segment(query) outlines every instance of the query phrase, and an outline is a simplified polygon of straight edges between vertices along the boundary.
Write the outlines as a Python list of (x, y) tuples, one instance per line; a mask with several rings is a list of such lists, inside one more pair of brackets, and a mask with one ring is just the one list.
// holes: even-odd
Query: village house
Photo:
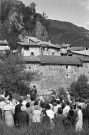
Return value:
[[(65, 88), (69, 86), (71, 83), (72, 82), (77, 79), (77, 78), (79, 74), (79, 70), (81, 69), (82, 71), (82, 68), (83, 64), (81, 60), (75, 56), (58, 56), (44, 55), (41, 55), (37, 56), (28, 56), (30, 57), (26, 56), (24, 57), (23, 61), (25, 61), (25, 65), (27, 73), (29, 71), (31, 71), (37, 73), (37, 78), (30, 83), (30, 85), (36, 85), (37, 89), (38, 89), (38, 93), (41, 92), (39, 93), (44, 93), (44, 94), (49, 92), (51, 90), (56, 90), (61, 87), (65, 87)], [(28, 83), (29, 85), (29, 82)]]
[(10, 46), (9, 48), (8, 43), (6, 40), (0, 40), (0, 53), (5, 53), (6, 50), (10, 50)]
[(56, 55), (60, 56), (60, 47), (58, 46), (53, 45), (55, 44), (50, 43), (50, 40), (49, 42), (45, 42), (40, 40), (35, 37), (33, 37), (25, 36), (24, 41), (18, 42), (18, 49), (21, 53), (23, 56), (31, 56), (46, 55)]

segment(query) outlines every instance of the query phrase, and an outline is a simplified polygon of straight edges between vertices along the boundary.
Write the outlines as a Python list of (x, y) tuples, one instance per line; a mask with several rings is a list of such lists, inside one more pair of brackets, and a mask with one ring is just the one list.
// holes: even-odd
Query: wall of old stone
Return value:
[(65, 88), (70, 86), (70, 85), (73, 81), (77, 80), (78, 76), (81, 74), (85, 74), (88, 78), (89, 80), (89, 63), (83, 63), (83, 67), (74, 66), (58, 65), (47, 65), (43, 66), (38, 64), (27, 64), (26, 66), (26, 70), (28, 71), (32, 71), (33, 73), (33, 71), (37, 73), (38, 78), (35, 79), (37, 80), (33, 80), (30, 85), (36, 85), (38, 92), (38, 93), (42, 94), (43, 92), (43, 94), (50, 93), (50, 90), (55, 90), (61, 87), (65, 87)]

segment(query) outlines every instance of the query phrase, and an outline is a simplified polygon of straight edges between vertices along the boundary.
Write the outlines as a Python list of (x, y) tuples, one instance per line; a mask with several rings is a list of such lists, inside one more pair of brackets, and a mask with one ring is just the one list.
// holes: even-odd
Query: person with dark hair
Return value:
[(29, 126), (29, 114), (25, 111), (20, 111), (18, 115), (18, 126), (20, 127), (24, 127), (27, 126), (25, 127)]
[(9, 99), (11, 102), (12, 98), (12, 95), (10, 91), (7, 90), (5, 91), (4, 92), (5, 99)]
[(37, 90), (36, 86), (34, 84), (33, 87), (30, 93), (30, 95), (31, 101), (35, 101), (36, 100)]
[(40, 107), (36, 105), (33, 111), (32, 112), (32, 119), (33, 123), (40, 123), (41, 121), (42, 114), (42, 110), (38, 108)]
[(30, 107), (30, 103), (28, 101), (26, 104), (26, 108), (29, 108)]
[(63, 111), (62, 108), (58, 108), (57, 114), (55, 115), (54, 120), (55, 127), (58, 127), (59, 128), (60, 124), (63, 128), (64, 126), (64, 119), (65, 119), (63, 115)]
[(75, 117), (75, 113), (73, 107), (71, 106), (67, 117), (69, 125), (70, 126), (74, 126), (76, 118)]
[(45, 125), (49, 126), (50, 124), (50, 119), (46, 112), (46, 110), (44, 110), (43, 113), (42, 124)]
[(15, 125), (18, 125), (18, 117), (20, 116), (18, 116), (21, 111), (22, 101), (22, 99), (19, 99), (19, 104), (16, 105), (15, 108), (14, 121)]
[(29, 118), (32, 122), (32, 108), (30, 106), (30, 102), (27, 102), (25, 106), (24, 104), (21, 108), (21, 110), (27, 112), (29, 114)]
[(54, 112), (49, 104), (47, 104), (46, 109), (47, 116), (49, 116), (51, 122), (52, 120), (53, 122), (54, 116)]
[(65, 118), (66, 117), (67, 118), (70, 108), (69, 103), (70, 102), (66, 101), (66, 105), (63, 110), (63, 114)]

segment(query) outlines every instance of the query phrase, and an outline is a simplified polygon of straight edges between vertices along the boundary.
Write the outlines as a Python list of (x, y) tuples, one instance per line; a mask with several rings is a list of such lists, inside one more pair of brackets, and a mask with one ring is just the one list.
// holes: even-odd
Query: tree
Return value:
[(70, 86), (70, 94), (74, 97), (75, 97), (76, 100), (77, 98), (80, 99), (85, 99), (89, 98), (89, 86), (87, 77), (83, 74), (82, 76), (81, 74), (78, 78), (78, 80), (73, 82)]
[(58, 97), (63, 99), (66, 100), (67, 100), (67, 94), (64, 88), (65, 87), (60, 87), (57, 91), (57, 95)]
[(25, 94), (29, 92), (30, 88), (26, 85), (25, 81), (29, 79), (30, 82), (32, 79), (33, 74), (32, 73), (28, 75), (30, 76), (27, 78), (28, 73), (24, 71), (24, 67), (22, 62), (20, 58), (16, 55), (14, 55), (14, 54), (10, 52), (11, 53), (6, 53), (6, 54), (1, 56), (0, 54), (1, 61), (0, 64), (0, 87), (2, 91), (6, 90), (21, 94)]

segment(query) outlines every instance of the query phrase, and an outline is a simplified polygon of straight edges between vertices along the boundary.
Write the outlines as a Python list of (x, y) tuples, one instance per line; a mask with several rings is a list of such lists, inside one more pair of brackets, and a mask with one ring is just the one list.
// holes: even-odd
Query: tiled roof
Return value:
[(81, 61), (85, 62), (89, 62), (89, 56), (85, 56), (81, 55), (76, 57), (80, 58)]
[(74, 55), (79, 58), (81, 59), (79, 60), (82, 60), (84, 62), (89, 62), (89, 55), (79, 53), (75, 53), (71, 51), (69, 51), (68, 54)]
[(37, 47), (41, 46), (45, 47), (43, 46), (48, 47), (50, 48), (50, 47), (59, 49), (60, 47), (55, 45), (48, 42), (42, 42), (41, 40), (41, 42), (33, 44), (31, 44), (27, 42), (19, 42), (17, 43), (23, 46), (39, 46)]
[(26, 42), (16, 42), (22, 46), (40, 46), (40, 44), (36, 44), (38, 43), (33, 44)]
[(42, 41), (40, 40), (35, 37), (25, 36), (27, 38), (37, 43), (38, 42)]
[(35, 56), (24, 56), (23, 59), (24, 62), (31, 63), (40, 63), (40, 61), (39, 57)]
[(50, 42), (49, 42), (42, 41), (38, 43), (42, 46), (57, 48), (61, 48), (59, 46), (55, 45)]
[(79, 51), (84, 50), (84, 47), (72, 47), (68, 49), (71, 51)]
[(25, 56), (23, 57), (23, 61), (27, 63), (38, 63), (42, 65), (78, 65), (82, 66), (82, 63), (80, 59), (74, 56), (58, 56), (44, 55), (41, 55), (37, 56)]
[(82, 63), (80, 59), (75, 56), (58, 56), (44, 55), (40, 55), (38, 56), (40, 60), (40, 63), (43, 65), (82, 65)]
[(7, 44), (9, 43), (5, 40), (0, 40), (0, 44)]
[(79, 54), (84, 55), (88, 55), (89, 57), (89, 50), (84, 50), (80, 51), (73, 51), (71, 52)]

